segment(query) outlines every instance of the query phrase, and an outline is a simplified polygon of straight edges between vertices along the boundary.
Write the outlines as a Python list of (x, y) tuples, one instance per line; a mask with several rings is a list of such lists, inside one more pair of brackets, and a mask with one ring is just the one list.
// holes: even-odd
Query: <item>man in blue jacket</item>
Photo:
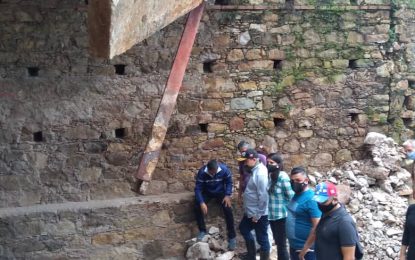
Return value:
[(196, 218), (199, 229), (199, 234), (196, 240), (201, 241), (206, 234), (206, 227), (204, 219), (204, 215), (207, 215), (208, 211), (207, 203), (212, 199), (214, 199), (221, 204), (225, 217), (228, 235), (228, 250), (234, 250), (236, 246), (236, 236), (234, 226), (234, 219), (231, 205), (232, 185), (232, 173), (225, 164), (219, 163), (215, 160), (210, 160), (206, 165), (199, 169), (196, 177), (195, 194), (196, 201), (195, 210)]

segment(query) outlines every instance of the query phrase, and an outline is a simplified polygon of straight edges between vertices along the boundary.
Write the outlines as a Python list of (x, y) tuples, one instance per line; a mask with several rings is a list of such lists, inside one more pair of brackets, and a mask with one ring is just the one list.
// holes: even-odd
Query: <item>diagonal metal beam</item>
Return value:
[(196, 36), (204, 8), (204, 2), (190, 12), (188, 17), (172, 67), (166, 85), (152, 128), (152, 132), (140, 162), (139, 168), (137, 172), (136, 177), (139, 181), (138, 191), (143, 194), (146, 194), (147, 187), (158, 161), (162, 144), (165, 138), (171, 116), (176, 103), (177, 98), (184, 76), (191, 52)]

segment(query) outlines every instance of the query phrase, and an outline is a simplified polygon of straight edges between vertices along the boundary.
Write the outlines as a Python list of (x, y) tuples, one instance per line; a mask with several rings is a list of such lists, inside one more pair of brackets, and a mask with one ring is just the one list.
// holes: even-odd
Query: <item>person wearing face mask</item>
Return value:
[[(242, 153), (246, 152), (251, 147), (249, 143), (243, 140), (238, 143), (237, 148), (240, 157), (237, 159), (239, 162), (239, 181), (238, 198), (238, 202), (241, 206), (242, 202), (242, 195), (249, 180), (250, 176), (248, 170), (245, 165), (245, 159), (242, 155)], [(258, 157), (263, 164), (265, 165), (267, 164), (266, 157), (266, 156), (260, 153), (258, 153)]]
[[(361, 252), (361, 248), (355, 224), (351, 216), (342, 205), (338, 202), (337, 195), (337, 191), (336, 186), (332, 183), (327, 181), (317, 185), (313, 200), (317, 202), (319, 208), (323, 214), (323, 215), (317, 226), (316, 231), (315, 251), (317, 260), (350, 260), (359, 259), (362, 257)], [(356, 254), (356, 250), (360, 253)]]
[(275, 153), (273, 153), (268, 155), (267, 160), (267, 166), (270, 182), (268, 191), (269, 193), (269, 213), (268, 217), (270, 224), (274, 240), (277, 247), (278, 260), (289, 260), (289, 256), (286, 244), (287, 244), (287, 239), (285, 230), (285, 226), (287, 214), (287, 205), (294, 195), (290, 182), (290, 179), (287, 173), (283, 171), (283, 162), (281, 156)]
[(224, 214), (228, 235), (228, 249), (233, 251), (236, 247), (236, 235), (234, 225), (234, 220), (231, 199), (233, 185), (232, 174), (228, 167), (223, 163), (219, 163), (216, 159), (211, 160), (205, 165), (200, 168), (196, 176), (195, 193), (195, 215), (199, 230), (199, 233), (196, 240), (201, 242), (206, 234), (206, 228), (204, 216), (208, 214), (208, 203), (210, 200), (214, 200), (221, 205)]
[(415, 259), (415, 204), (413, 204), (408, 207), (406, 214), (406, 218), (404, 226), (404, 230), (402, 238), (402, 242), (400, 251), (399, 260), (408, 260)]
[(308, 186), (309, 181), (305, 169), (302, 167), (294, 167), (291, 171), (290, 178), (291, 186), (295, 194), (287, 206), (288, 212), (286, 222), (286, 232), (290, 247), (290, 256), (291, 260), (314, 260), (316, 259), (314, 251), (315, 229), (321, 217), (321, 212), (318, 208), (317, 203), (313, 200), (314, 192)]
[(406, 159), (404, 163), (405, 164), (404, 167), (411, 173), (412, 181), (413, 199), (415, 199), (415, 163), (414, 165), (415, 157), (415, 140), (406, 140), (402, 145), (406, 154), (407, 161)]
[(260, 246), (260, 260), (269, 260), (270, 250), (271, 249), (267, 232), (269, 224), (268, 219), (268, 194), (267, 190), (268, 182), (268, 172), (266, 166), (261, 163), (259, 159), (258, 154), (254, 149), (249, 149), (242, 153), (242, 157), (244, 160), (244, 165), (248, 170), (250, 177), (246, 185), (243, 195), (243, 203), (244, 215), (240, 223), (239, 228), (240, 232), (244, 238), (247, 249), (246, 260), (256, 260), (256, 253), (255, 240), (251, 233), (251, 230), (255, 229), (256, 240)]

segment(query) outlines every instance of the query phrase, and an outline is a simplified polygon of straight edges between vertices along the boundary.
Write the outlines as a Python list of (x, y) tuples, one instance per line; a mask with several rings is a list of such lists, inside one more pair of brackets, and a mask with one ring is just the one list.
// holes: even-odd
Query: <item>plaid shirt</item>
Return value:
[(292, 190), (289, 177), (287, 173), (283, 171), (280, 171), (278, 179), (273, 191), (269, 194), (269, 211), (268, 220), (276, 220), (288, 217), (287, 216), (287, 211), (286, 207), (289, 202), (294, 195), (294, 191)]

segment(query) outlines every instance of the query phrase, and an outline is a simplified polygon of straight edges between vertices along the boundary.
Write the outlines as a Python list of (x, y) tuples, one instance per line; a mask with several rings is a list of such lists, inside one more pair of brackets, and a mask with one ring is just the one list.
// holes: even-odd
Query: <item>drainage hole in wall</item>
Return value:
[(39, 75), (39, 68), (37, 67), (28, 67), (27, 70), (29, 76), (32, 77), (38, 77)]
[(125, 75), (125, 71), (126, 65), (122, 64), (116, 64), (115, 66), (114, 64), (115, 72), (118, 75)]
[(118, 138), (123, 139), (125, 138), (127, 134), (126, 132), (127, 132), (125, 128), (119, 128), (115, 129), (115, 137)]
[(38, 142), (43, 142), (44, 140), (42, 131), (38, 131), (38, 132), (33, 133), (33, 141)]
[(207, 123), (201, 124), (203, 123), (199, 124), (200, 131), (206, 133), (208, 133), (208, 124)]
[(284, 127), (286, 119), (282, 118), (275, 118), (273, 120), (274, 122), (274, 126), (277, 127)]

